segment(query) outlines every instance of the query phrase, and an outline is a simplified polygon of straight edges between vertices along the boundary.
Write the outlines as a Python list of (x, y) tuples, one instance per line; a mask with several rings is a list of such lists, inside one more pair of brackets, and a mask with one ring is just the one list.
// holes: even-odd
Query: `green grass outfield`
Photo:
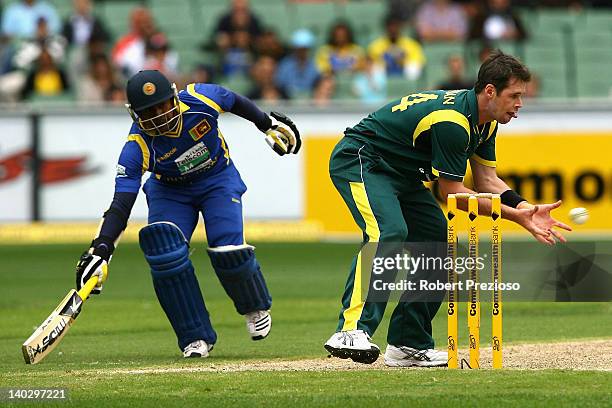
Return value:
[[(237, 315), (212, 271), (203, 246), (199, 245), (192, 256), (212, 319), (219, 336), (218, 342), (209, 360), (182, 360), (173, 333), (155, 298), (147, 266), (136, 244), (123, 244), (117, 250), (103, 294), (88, 301), (78, 321), (51, 356), (37, 366), (25, 366), (21, 354), (20, 345), (52, 310), (74, 283), (74, 266), (83, 247), (72, 245), (0, 246), (0, 387), (67, 387), (73, 405), (112, 406), (150, 406), (153, 401), (160, 406), (285, 406), (298, 402), (303, 406), (487, 406), (611, 406), (612, 371), (534, 370), (471, 370), (420, 369), (333, 371), (220, 371), (133, 374), (126, 370), (147, 368), (209, 367), (272, 360), (298, 360), (325, 357), (322, 345), (335, 328), (341, 292), (356, 244), (284, 244), (262, 243), (257, 246), (257, 253), (273, 296), (273, 332), (264, 342), (249, 341), (242, 317)], [(569, 340), (612, 338), (612, 306), (608, 303), (510, 303), (504, 305), (504, 344), (559, 342)], [(433, 323), (437, 347), (445, 347), (446, 316), (441, 312)], [(374, 338), (381, 348), (385, 346), (386, 325), (385, 321)], [(483, 342), (490, 330), (490, 320), (483, 311), (482, 326)], [(461, 334), (466, 334), (462, 323)]]

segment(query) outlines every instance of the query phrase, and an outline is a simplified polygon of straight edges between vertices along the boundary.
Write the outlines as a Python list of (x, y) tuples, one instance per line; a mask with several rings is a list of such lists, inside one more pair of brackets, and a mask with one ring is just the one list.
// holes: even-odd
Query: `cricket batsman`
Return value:
[[(412, 94), (391, 102), (368, 116), (355, 126), (347, 129), (332, 153), (329, 166), (331, 179), (363, 233), (364, 243), (421, 242), (446, 242), (447, 220), (431, 192), (422, 182), (437, 180), (442, 198), (454, 193), (475, 193), (463, 184), (468, 160), (471, 167), (474, 185), (478, 192), (501, 194), (502, 217), (520, 225), (542, 243), (552, 245), (558, 240), (565, 243), (565, 238), (555, 227), (571, 231), (570, 227), (551, 217), (550, 212), (559, 207), (561, 203), (533, 205), (511, 189), (496, 173), (495, 139), (499, 124), (505, 124), (517, 116), (531, 73), (519, 60), (496, 50), (481, 66), (474, 88), (470, 90), (430, 91)], [(370, 340), (383, 317), (387, 302), (372, 302), (360, 293), (362, 275), (371, 273), (361, 262), (361, 250), (353, 262), (344, 292), (337, 330), (324, 345), (331, 355), (364, 363), (373, 363), (379, 356), (380, 348)], [(447, 352), (435, 350), (431, 323), (442, 302), (413, 302), (409, 300), (398, 303), (391, 317), (384, 360), (388, 366), (446, 366), (448, 358)], [(491, 215), (490, 200), (479, 199), (479, 213)], [(467, 212), (467, 199), (459, 199), (458, 207)]]
[[(136, 73), (127, 83), (127, 108), (133, 120), (126, 142), (118, 159), (114, 197), (88, 250), (81, 257), (75, 270), (78, 290), (93, 275), (102, 276), (102, 271), (109, 262), (135, 202), (144, 172), (152, 173), (143, 186), (148, 206), (148, 225), (139, 231), (140, 246), (149, 265), (156, 296), (175, 332), (184, 357), (207, 357), (217, 340), (189, 255), (189, 243), (201, 213), (204, 220), (212, 267), (239, 314), (245, 315), (248, 332), (253, 340), (265, 339), (271, 328), (271, 297), (252, 246), (245, 243), (241, 199), (247, 188), (234, 164), (218, 124), (220, 113), (230, 112), (252, 122), (258, 129), (266, 134), (266, 141), (278, 155), (297, 154), (301, 145), (298, 129), (287, 116), (276, 112), (267, 115), (245, 97), (215, 84), (192, 83), (180, 92), (160, 71), (149, 70)], [(92, 293), (98, 294), (102, 291), (101, 281)]]

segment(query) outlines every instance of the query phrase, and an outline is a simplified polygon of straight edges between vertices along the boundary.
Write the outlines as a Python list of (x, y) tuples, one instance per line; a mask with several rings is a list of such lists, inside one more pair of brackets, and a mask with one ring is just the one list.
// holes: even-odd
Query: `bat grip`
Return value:
[(97, 284), (98, 282), (98, 276), (92, 276), (78, 292), (79, 297), (83, 300), (84, 300), (89, 296), (91, 292)]

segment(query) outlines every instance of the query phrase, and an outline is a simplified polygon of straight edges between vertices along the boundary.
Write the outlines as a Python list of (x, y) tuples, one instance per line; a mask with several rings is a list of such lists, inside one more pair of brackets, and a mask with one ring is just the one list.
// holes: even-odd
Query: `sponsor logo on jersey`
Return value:
[(181, 175), (183, 175), (206, 169), (213, 166), (216, 161), (211, 160), (209, 150), (202, 141), (188, 150), (176, 159), (175, 162)]
[(212, 127), (206, 119), (204, 119), (195, 126), (189, 130), (189, 133), (194, 141), (198, 141), (200, 139), (207, 133), (211, 130)]
[(118, 164), (116, 170), (116, 178), (118, 178), (127, 177), (126, 168), (125, 166)]
[(157, 162), (160, 162), (167, 159), (173, 155), (177, 150), (176, 146), (175, 148), (174, 146), (172, 149), (164, 154), (158, 158), (157, 157)]

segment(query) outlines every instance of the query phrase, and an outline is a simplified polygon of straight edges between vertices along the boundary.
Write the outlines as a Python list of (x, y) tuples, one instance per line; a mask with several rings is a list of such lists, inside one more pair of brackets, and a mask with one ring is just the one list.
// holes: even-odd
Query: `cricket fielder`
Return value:
[[(422, 182), (436, 180), (443, 198), (452, 193), (474, 193), (462, 184), (469, 159), (474, 185), (478, 192), (500, 193), (503, 205), (502, 217), (521, 225), (542, 243), (551, 244), (566, 239), (554, 227), (571, 230), (568, 226), (553, 219), (549, 213), (562, 203), (531, 205), (496, 175), (495, 141), (498, 125), (507, 123), (517, 116), (530, 74), (527, 68), (515, 58), (496, 50), (480, 67), (475, 87), (471, 90), (429, 91), (409, 95), (394, 101), (371, 114), (354, 127), (346, 129), (344, 138), (335, 147), (330, 160), (330, 176), (336, 188), (349, 208), (354, 219), (363, 232), (364, 242), (390, 243), (395, 242), (446, 242), (446, 219), (431, 192)], [(364, 301), (359, 289), (363, 275), (371, 272), (361, 263), (361, 250), (353, 262), (343, 296), (337, 331), (324, 345), (333, 356), (352, 359), (357, 362), (372, 363), (379, 357), (379, 347), (370, 341), (384, 314), (386, 302)], [(388, 331), (385, 364), (392, 366), (447, 366), (447, 352), (435, 350), (431, 323), (441, 303), (405, 301), (398, 304), (392, 314)], [(482, 214), (491, 214), (490, 200), (479, 199), (479, 209)], [(460, 199), (457, 204), (460, 209), (467, 211), (467, 199)]]
[[(205, 225), (210, 261), (224, 289), (233, 302), (238, 313), (245, 316), (248, 330), (253, 341), (265, 338), (271, 329), (271, 298), (252, 246), (244, 240), (241, 197), (247, 189), (232, 161), (226, 142), (218, 126), (220, 113), (230, 112), (249, 120), (266, 135), (266, 142), (280, 155), (297, 153), (301, 145), (300, 135), (294, 123), (282, 113), (272, 112), (269, 117), (246, 98), (220, 86), (212, 84), (192, 83), (179, 92), (161, 72), (149, 70), (137, 73), (127, 83), (127, 108), (134, 121), (118, 161), (113, 200), (88, 251), (82, 255), (75, 271), (78, 290), (93, 275), (101, 276), (126, 225), (140, 187), (142, 175), (148, 171), (151, 175), (143, 186), (148, 206), (148, 225), (139, 232), (140, 246), (150, 267), (155, 293), (175, 332), (184, 357), (207, 357), (217, 338), (210, 321), (189, 254), (189, 243), (201, 212)], [(92, 293), (100, 293), (102, 281)]]

